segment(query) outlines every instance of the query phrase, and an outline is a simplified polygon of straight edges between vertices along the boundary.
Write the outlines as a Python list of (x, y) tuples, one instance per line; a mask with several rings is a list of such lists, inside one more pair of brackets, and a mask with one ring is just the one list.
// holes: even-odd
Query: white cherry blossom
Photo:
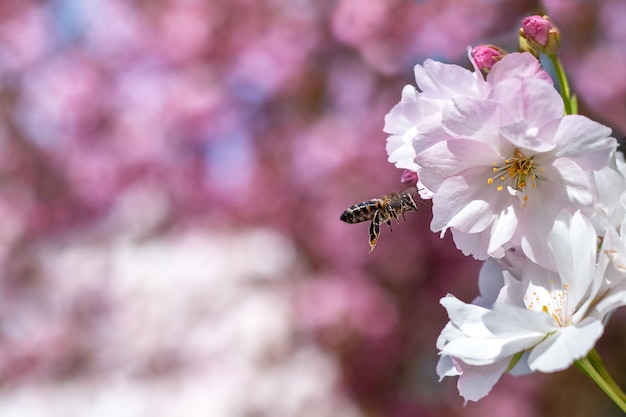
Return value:
[(477, 401), (488, 393), (503, 373), (510, 369), (511, 373), (555, 372), (566, 368), (589, 352), (603, 332), (603, 321), (609, 312), (626, 303), (626, 283), (623, 273), (610, 262), (610, 239), (605, 241), (601, 250), (597, 252), (597, 235), (589, 219), (577, 211), (572, 217), (566, 210), (559, 214), (548, 238), (549, 251), (555, 262), (556, 270), (546, 269), (526, 259), (520, 268), (505, 270), (494, 260), (487, 261), (481, 273), (481, 296), (476, 304), (467, 304), (449, 294), (440, 301), (447, 310), (450, 320), (436, 342), (441, 355), (437, 370), (440, 377), (459, 375), (458, 387), (460, 393), (466, 400)]

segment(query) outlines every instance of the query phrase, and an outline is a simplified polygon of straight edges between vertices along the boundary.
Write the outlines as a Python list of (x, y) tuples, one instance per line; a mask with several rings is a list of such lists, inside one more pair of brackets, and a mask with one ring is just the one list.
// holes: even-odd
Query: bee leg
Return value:
[(390, 219), (386, 221), (386, 223), (389, 227), (390, 231), (392, 231), (392, 226), (391, 219)]
[[(398, 213), (396, 209), (391, 207), (390, 206), (389, 213), (390, 211), (390, 216), (394, 218), (398, 224), (400, 223), (399, 220)], [(402, 210), (401, 208), (400, 210)]]
[(377, 241), (380, 235), (380, 231), (379, 212), (377, 211), (374, 216), (370, 224), (369, 232), (370, 238), (369, 237), (370, 253), (374, 250), (377, 243)]
[(418, 208), (417, 203), (418, 203), (422, 206), (429, 208), (433, 208), (432, 207), (420, 199), (416, 201), (413, 197), (413, 195), (409, 195), (409, 205), (413, 211), (418, 211)]

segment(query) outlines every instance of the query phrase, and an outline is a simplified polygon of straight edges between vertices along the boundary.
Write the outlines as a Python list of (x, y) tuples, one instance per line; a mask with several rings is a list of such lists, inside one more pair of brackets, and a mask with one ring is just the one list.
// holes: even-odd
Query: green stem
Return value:
[(587, 358), (590, 363), (602, 378), (608, 381), (613, 384), (617, 385), (616, 384), (612, 377), (608, 373), (605, 368), (600, 356), (594, 348), (588, 353)]
[(624, 393), (610, 376), (604, 367), (600, 357), (594, 348), (585, 358), (575, 361), (575, 366), (591, 378), (613, 401), (625, 414), (626, 412), (626, 395)]
[(571, 95), (570, 87), (569, 86), (565, 71), (560, 61), (556, 55), (548, 55), (554, 67), (559, 83), (560, 91), (564, 102), (565, 112), (566, 115), (575, 114), (577, 113), (577, 101), (575, 97)]

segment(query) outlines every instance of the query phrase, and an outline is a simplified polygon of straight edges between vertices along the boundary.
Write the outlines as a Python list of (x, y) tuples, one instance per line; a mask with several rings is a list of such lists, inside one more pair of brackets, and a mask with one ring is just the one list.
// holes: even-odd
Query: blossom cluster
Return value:
[[(502, 49), (477, 49), (467, 51), (475, 71), (430, 60), (415, 67), (416, 88), (410, 85), (403, 88), (401, 101), (385, 116), (389, 162), (417, 174), (420, 197), (432, 201), (432, 231), (443, 234), (450, 231), (459, 250), (484, 262), (479, 279), (480, 295), (469, 304), (449, 294), (441, 300), (450, 320), (436, 342), (441, 357), (437, 369), (440, 378), (459, 375), (458, 390), (465, 400), (477, 401), (485, 396), (504, 373), (556, 372), (587, 356), (603, 332), (606, 319), (615, 308), (626, 304), (626, 238), (623, 234), (626, 221), (626, 167), (610, 128), (575, 113), (575, 100), (557, 90), (536, 56), (540, 42), (526, 42), (529, 52), (504, 54)], [(538, 19), (528, 19), (523, 23), (542, 36), (544, 53), (554, 56), (558, 45), (558, 31), (534, 26)], [(539, 23), (550, 24), (545, 18)]]

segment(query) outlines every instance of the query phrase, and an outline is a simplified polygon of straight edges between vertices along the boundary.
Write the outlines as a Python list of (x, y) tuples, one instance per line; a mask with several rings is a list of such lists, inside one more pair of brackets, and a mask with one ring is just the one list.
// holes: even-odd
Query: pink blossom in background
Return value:
[(53, 45), (54, 41), (47, 36), (54, 29), (51, 17), (45, 8), (34, 5), (28, 2), (5, 2), (2, 8), (0, 31), (0, 41), (3, 47), (0, 47), (1, 65), (3, 72), (23, 71), (45, 56)]
[(626, 105), (622, 99), (626, 93), (626, 82), (623, 76), (623, 66), (626, 59), (626, 49), (623, 44), (626, 37), (623, 25), (617, 22), (623, 22), (626, 15), (626, 5), (618, 0), (607, 0), (595, 3), (577, 2), (569, 2), (565, 0), (546, 0), (546, 12), (553, 17), (556, 24), (561, 31), (561, 38), (570, 40), (562, 43), (560, 56), (572, 79), (573, 88), (578, 94), (581, 107), (596, 119), (613, 126), (623, 134), (626, 130), (624, 119), (626, 112)]

